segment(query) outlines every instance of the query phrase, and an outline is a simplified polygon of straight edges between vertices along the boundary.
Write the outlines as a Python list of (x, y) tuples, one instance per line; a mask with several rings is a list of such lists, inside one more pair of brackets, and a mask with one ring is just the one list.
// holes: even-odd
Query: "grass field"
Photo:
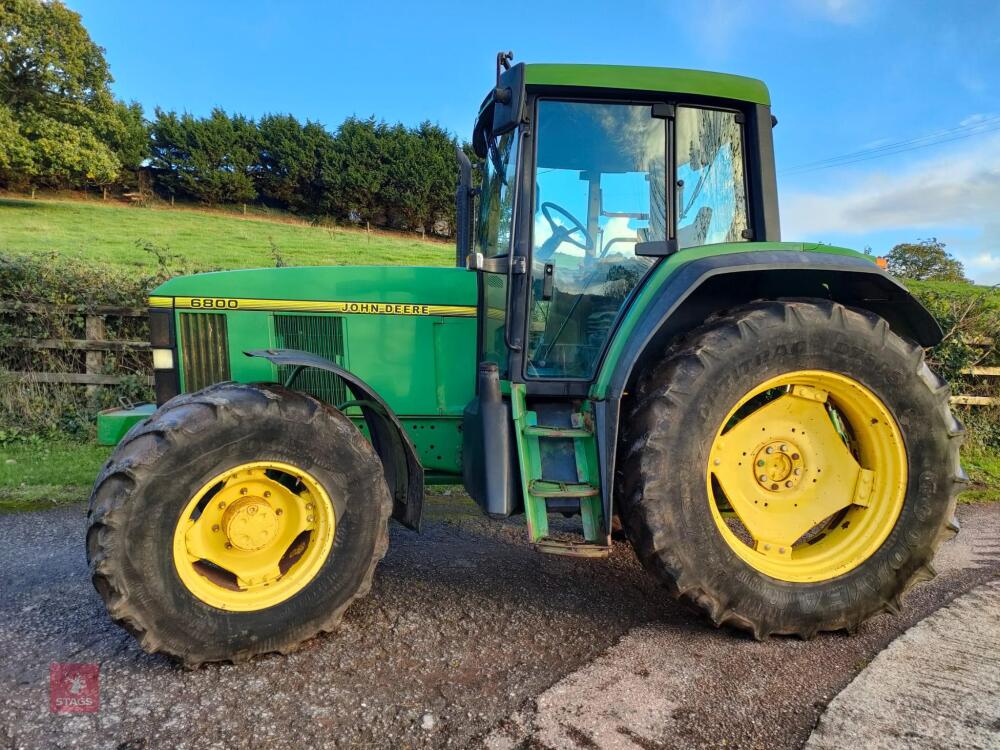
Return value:
[(194, 208), (138, 207), (96, 200), (21, 199), (0, 197), (0, 251), (29, 254), (53, 250), (67, 256), (98, 260), (127, 269), (150, 270), (156, 267), (154, 256), (138, 248), (136, 243), (152, 243), (182, 257), (170, 265), (201, 270), (275, 266), (275, 248), (286, 265), (453, 265), (454, 253), (452, 244), (389, 233), (360, 231), (346, 228), (313, 226), (289, 215), (264, 216), (257, 213), (245, 217), (237, 213)]
[(80, 502), (87, 498), (100, 467), (111, 452), (111, 448), (78, 442), (46, 442), (0, 447), (0, 512), (18, 510), (37, 510), (73, 502)]

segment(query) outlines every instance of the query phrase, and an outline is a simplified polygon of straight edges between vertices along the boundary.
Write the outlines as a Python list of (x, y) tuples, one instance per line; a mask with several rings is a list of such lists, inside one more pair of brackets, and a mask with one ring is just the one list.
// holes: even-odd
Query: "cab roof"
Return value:
[(525, 84), (532, 86), (567, 86), (625, 90), (656, 91), (709, 96), (749, 102), (755, 104), (770, 105), (769, 91), (761, 80), (735, 75), (686, 69), (634, 66), (582, 64), (525, 64)]

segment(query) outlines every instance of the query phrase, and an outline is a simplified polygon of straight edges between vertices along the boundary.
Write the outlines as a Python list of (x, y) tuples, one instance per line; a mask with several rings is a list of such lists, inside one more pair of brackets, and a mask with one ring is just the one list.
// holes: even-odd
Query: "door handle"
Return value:
[(541, 297), (542, 300), (550, 300), (553, 294), (554, 272), (554, 263), (545, 263), (543, 271), (543, 277)]

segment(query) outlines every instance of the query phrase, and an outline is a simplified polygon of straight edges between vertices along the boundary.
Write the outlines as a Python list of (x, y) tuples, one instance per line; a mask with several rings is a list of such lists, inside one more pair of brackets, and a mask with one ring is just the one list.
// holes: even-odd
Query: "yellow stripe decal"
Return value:
[(169, 308), (173, 306), (173, 298), (169, 297), (155, 296), (148, 299), (149, 307), (154, 308)]
[[(476, 317), (476, 306), (436, 305), (413, 303), (337, 301), (276, 300), (262, 299), (210, 297), (178, 297), (173, 298), (173, 306), (178, 309), (216, 310), (224, 311), (233, 310), (304, 312), (350, 314), (460, 317)], [(170, 298), (154, 297), (150, 299), (150, 306), (170, 306), (169, 302)], [(154, 300), (168, 300), (166, 305), (154, 304)]]

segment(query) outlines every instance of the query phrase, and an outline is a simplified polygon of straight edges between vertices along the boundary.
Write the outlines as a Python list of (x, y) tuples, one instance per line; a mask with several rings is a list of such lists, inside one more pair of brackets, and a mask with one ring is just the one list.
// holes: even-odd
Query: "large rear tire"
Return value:
[(911, 585), (934, 576), (931, 560), (939, 544), (959, 529), (953, 517), (956, 493), (965, 479), (957, 457), (963, 429), (948, 407), (949, 386), (925, 365), (921, 348), (894, 334), (880, 317), (822, 300), (753, 303), (709, 322), (666, 351), (661, 363), (640, 377), (625, 419), (619, 478), (621, 513), (628, 536), (642, 561), (678, 596), (704, 610), (716, 625), (730, 624), (749, 631), (759, 639), (775, 633), (812, 637), (817, 631), (853, 629), (879, 611), (898, 611), (901, 596)]
[(386, 551), (390, 496), (377, 455), (352, 422), (340, 412), (307, 395), (276, 386), (223, 383), (171, 400), (126, 435), (96, 479), (88, 513), (87, 554), (93, 581), (114, 620), (135, 635), (146, 651), (165, 653), (191, 666), (214, 661), (240, 661), (269, 651), (289, 652), (319, 632), (333, 630), (351, 602), (369, 591), (374, 569)]

